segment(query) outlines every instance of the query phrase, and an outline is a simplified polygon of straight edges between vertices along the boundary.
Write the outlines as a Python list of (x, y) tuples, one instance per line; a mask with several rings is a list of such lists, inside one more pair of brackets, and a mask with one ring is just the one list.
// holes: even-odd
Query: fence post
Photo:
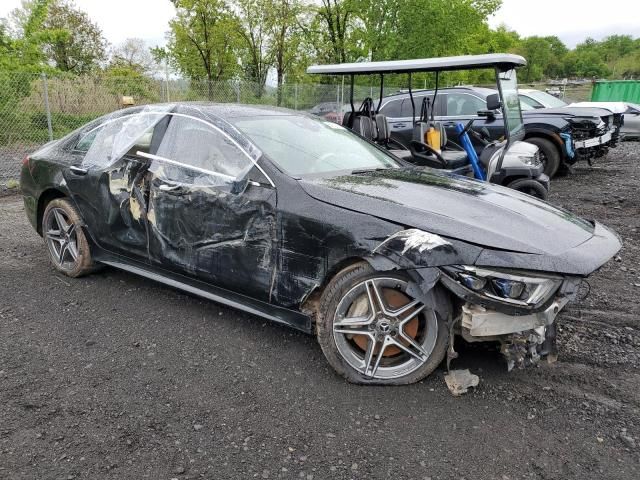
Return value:
[(297, 110), (298, 108), (298, 86), (297, 82), (294, 86), (294, 110)]
[(168, 103), (170, 102), (169, 83), (169, 79), (168, 62), (166, 58), (165, 59), (165, 77), (166, 97), (166, 102)]
[(41, 77), (43, 81), (44, 102), (47, 120), (48, 132), (49, 137), (49, 141), (53, 141), (53, 135), (51, 115), (49, 99), (48, 92), (48, 87), (47, 78), (45, 73), (41, 73)]

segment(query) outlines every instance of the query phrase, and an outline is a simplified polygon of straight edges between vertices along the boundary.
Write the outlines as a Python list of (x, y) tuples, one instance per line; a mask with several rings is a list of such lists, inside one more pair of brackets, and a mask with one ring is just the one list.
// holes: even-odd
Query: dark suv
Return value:
[[(562, 167), (572, 164), (579, 160), (587, 160), (604, 155), (611, 144), (614, 136), (614, 130), (611, 112), (600, 109), (567, 107), (560, 113), (556, 108), (548, 112), (544, 109), (523, 112), (525, 131), (525, 141), (537, 145), (540, 150), (542, 160), (545, 164), (545, 173), (551, 177)], [(447, 131), (448, 138), (457, 139), (455, 127), (458, 122), (466, 123), (471, 119), (475, 119), (474, 126), (476, 130), (486, 127), (492, 139), (499, 139), (504, 133), (502, 114), (495, 112), (487, 112), (486, 98), (497, 91), (488, 88), (472, 87), (455, 87), (438, 90), (434, 110), (435, 120), (442, 122)], [(407, 91), (385, 97), (380, 112), (390, 120), (391, 137), (407, 146), (412, 139), (413, 131), (413, 116), (411, 99)], [(413, 92), (416, 117), (420, 113), (422, 102), (426, 96), (433, 102), (434, 91), (429, 90), (418, 90)], [(485, 146), (472, 137), (476, 151), (481, 151)]]

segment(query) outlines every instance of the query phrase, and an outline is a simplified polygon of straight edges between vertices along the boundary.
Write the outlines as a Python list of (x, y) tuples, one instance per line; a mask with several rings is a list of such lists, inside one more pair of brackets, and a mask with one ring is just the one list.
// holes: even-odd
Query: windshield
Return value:
[(297, 175), (328, 172), (342, 170), (392, 168), (401, 166), (392, 157), (343, 127), (331, 122), (302, 115), (279, 115), (275, 116), (262, 116), (251, 118), (244, 117), (232, 119), (231, 122), (288, 174)]
[(499, 73), (500, 85), (503, 98), (503, 104), (506, 126), (509, 132), (509, 136), (512, 140), (516, 137), (524, 135), (524, 128), (517, 85), (517, 78), (515, 68), (507, 71)]
[(548, 93), (535, 90), (527, 91), (526, 95), (532, 98), (547, 108), (558, 108), (566, 106), (567, 104), (566, 102)]

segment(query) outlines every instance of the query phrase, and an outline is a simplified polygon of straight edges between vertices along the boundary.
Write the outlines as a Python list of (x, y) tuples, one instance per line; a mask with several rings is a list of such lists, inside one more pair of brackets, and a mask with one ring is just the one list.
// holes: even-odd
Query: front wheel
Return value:
[(429, 375), (441, 362), (445, 355), (448, 342), (448, 331), (446, 323), (436, 310), (435, 292), (417, 296), (412, 292), (410, 278), (395, 272), (377, 272), (368, 263), (359, 263), (341, 272), (332, 279), (321, 297), (317, 323), (318, 341), (328, 361), (337, 372), (353, 383), (394, 385), (414, 383)]
[(548, 196), (548, 192), (546, 187), (542, 184), (536, 180), (530, 179), (519, 179), (507, 184), (507, 187), (543, 200), (546, 200)]
[(561, 156), (558, 149), (551, 141), (544, 138), (535, 137), (525, 139), (525, 142), (538, 146), (540, 155), (540, 159), (544, 166), (544, 172), (549, 178), (553, 178), (561, 165)]

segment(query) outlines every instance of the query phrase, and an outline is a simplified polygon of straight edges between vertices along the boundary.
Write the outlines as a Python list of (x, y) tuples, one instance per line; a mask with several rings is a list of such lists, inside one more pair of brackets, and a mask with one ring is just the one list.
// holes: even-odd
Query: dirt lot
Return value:
[(481, 376), (480, 388), (464, 397), (453, 398), (445, 386), (442, 369), (420, 384), (399, 388), (360, 387), (347, 384), (331, 371), (314, 339), (236, 311), (192, 297), (126, 273), (110, 270), (77, 281), (61, 277), (48, 266), (44, 245), (26, 222), (19, 197), (0, 198), (0, 479), (280, 478), (547, 479), (639, 479), (640, 473), (640, 144), (627, 142), (590, 170), (585, 164), (571, 176), (554, 181), (552, 202), (616, 228), (625, 241), (621, 254), (590, 279), (591, 296), (569, 307), (560, 317), (560, 362), (509, 374), (498, 352), (468, 346), (455, 364)]

